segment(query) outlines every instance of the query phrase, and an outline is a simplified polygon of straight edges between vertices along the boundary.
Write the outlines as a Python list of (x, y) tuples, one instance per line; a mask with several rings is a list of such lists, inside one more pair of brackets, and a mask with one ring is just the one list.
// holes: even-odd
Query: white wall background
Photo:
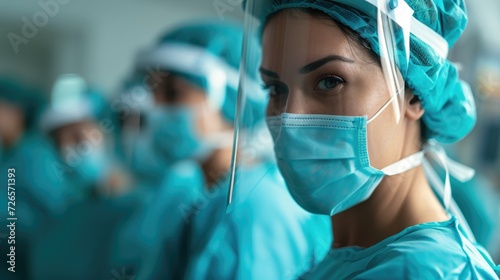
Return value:
[[(38, 2), (48, 2), (56, 0), (36, 0), (32, 1), (0, 0), (0, 75), (9, 75), (41, 87), (48, 92), (53, 81), (59, 74), (71, 72), (80, 74), (92, 84), (104, 89), (108, 93), (117, 89), (122, 81), (131, 70), (134, 56), (138, 49), (149, 46), (155, 42), (156, 38), (174, 24), (192, 19), (209, 18), (224, 20), (228, 18), (242, 19), (241, 5), (235, 6), (235, 0), (79, 0), (65, 0), (67, 4), (59, 4), (59, 12), (48, 20), (48, 24), (40, 28), (36, 36), (27, 43), (19, 45), (19, 54), (15, 53), (8, 36), (10, 32), (22, 35), (23, 17), (28, 18), (32, 23), (34, 14), (44, 11)], [(229, 5), (230, 9), (222, 13), (222, 19), (213, 5), (221, 2)]]

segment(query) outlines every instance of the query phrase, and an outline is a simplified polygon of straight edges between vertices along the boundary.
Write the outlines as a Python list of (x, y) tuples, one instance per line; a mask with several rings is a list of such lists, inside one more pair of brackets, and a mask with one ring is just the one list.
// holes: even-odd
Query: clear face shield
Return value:
[(130, 167), (133, 163), (133, 157), (135, 156), (136, 148), (143, 134), (145, 122), (145, 115), (153, 106), (153, 98), (151, 93), (147, 89), (147, 84), (138, 83), (124, 89), (119, 95), (114, 103), (119, 110), (119, 119), (122, 129), (120, 143), (122, 147), (125, 159), (126, 165)]
[[(286, 1), (286, 8), (280, 8), (280, 4), (269, 4), (274, 1), (247, 0), (245, 4), (245, 44), (242, 59), (243, 64), (252, 60), (251, 54), (255, 53), (247, 38), (254, 36), (261, 38), (262, 57), (259, 70), (263, 87), (267, 93), (268, 103), (266, 114), (268, 127), (275, 143), (280, 136), (283, 118), (298, 118), (302, 115), (320, 117), (339, 116), (353, 116), (366, 118), (366, 140), (370, 163), (373, 167), (381, 169), (393, 163), (387, 160), (386, 154), (395, 152), (390, 149), (400, 139), (396, 137), (401, 130), (401, 122), (404, 117), (405, 103), (405, 83), (402, 77), (408, 66), (410, 38), (410, 26), (413, 10), (403, 1), (372, 0), (362, 1), (330, 1), (324, 12), (317, 8), (293, 8), (293, 1)], [(238, 107), (236, 120), (231, 182), (228, 205), (232, 204), (232, 194), (245, 183), (237, 180), (239, 170), (246, 160), (244, 148), (249, 141), (240, 129), (250, 116), (244, 115), (245, 105), (256, 91), (251, 85), (241, 81), (238, 96)], [(300, 153), (317, 153), (314, 146), (306, 149), (294, 151), (300, 158)], [(297, 143), (289, 143), (289, 148), (293, 148)]]

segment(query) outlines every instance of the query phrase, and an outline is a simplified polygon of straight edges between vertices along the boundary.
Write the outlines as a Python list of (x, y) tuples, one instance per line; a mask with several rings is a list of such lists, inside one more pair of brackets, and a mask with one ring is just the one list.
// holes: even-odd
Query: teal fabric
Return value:
[[(87, 88), (79, 101), (89, 106), (89, 115), (74, 121), (75, 122), (92, 120), (101, 126), (100, 130), (109, 130), (110, 135), (116, 136), (119, 131), (116, 128), (118, 124), (118, 117), (116, 114), (117, 109), (122, 105), (110, 104), (109, 100), (106, 97), (104, 92), (91, 88)], [(53, 107), (53, 104), (49, 104), (43, 108), (43, 114), (56, 113), (63, 119), (67, 116), (67, 112), (61, 111)], [(49, 125), (50, 131), (45, 132), (50, 132), (59, 128), (61, 125), (57, 126), (47, 122), (43, 115), (41, 125), (42, 127)], [(62, 127), (70, 123), (63, 122)], [(75, 110), (81, 109), (77, 107)]]
[[(32, 246), (39, 241), (40, 233), (54, 225), (59, 219), (67, 207), (69, 195), (68, 188), (61, 176), (60, 171), (57, 167), (57, 155), (55, 151), (47, 140), (34, 133), (26, 133), (20, 141), (13, 147), (5, 151), (0, 163), (0, 179), (5, 185), (5, 192), (0, 193), (0, 203), (6, 207), (0, 213), (0, 218), (5, 221), (8, 217), (7, 206), (7, 189), (8, 169), (15, 168), (15, 206), (15, 215), (18, 219), (16, 223), (16, 274), (10, 273), (8, 277), (3, 279), (29, 279), (32, 272), (29, 266), (29, 256)], [(1, 258), (2, 263), (1, 268), (2, 273), (7, 270), (6, 253)], [(0, 230), (1, 237), (9, 235), (8, 228), (4, 226)], [(1, 243), (3, 247), (7, 249), (7, 239), (2, 238)]]
[[(139, 189), (130, 196), (137, 197), (139, 201), (131, 217), (121, 226), (113, 248), (112, 262), (114, 267), (129, 267), (138, 274), (134, 274), (141, 279), (156, 279), (146, 276), (156, 271), (161, 271), (162, 275), (172, 275), (177, 255), (171, 252), (178, 252), (179, 243), (181, 239), (185, 215), (192, 206), (195, 200), (202, 191), (204, 184), (204, 178), (200, 168), (194, 162), (186, 161), (180, 161), (168, 167), (164, 172), (165, 176), (160, 186)], [(163, 254), (164, 249), (168, 254)]]
[(401, 232), (386, 239), (368, 248), (351, 247), (332, 249), (324, 260), (315, 268), (304, 275), (302, 279), (498, 279), (492, 268), (492, 263), (490, 258), (482, 254), (483, 248), (477, 248), (468, 240), (464, 236), (456, 219), (453, 217), (446, 221), (426, 223), (409, 227)]
[[(419, 98), (425, 110), (423, 120), (426, 125), (425, 137), (444, 143), (456, 142), (466, 136), (476, 123), (476, 110), (474, 100), (470, 88), (459, 79), (458, 70), (449, 60), (442, 58), (430, 47), (418, 38), (411, 34), (410, 43), (410, 61), (406, 59), (404, 51), (400, 49), (398, 55), (398, 66), (406, 82)], [(271, 1), (255, 0), (253, 14), (265, 22), (270, 15), (284, 9), (297, 8), (307, 8), (322, 11), (333, 19), (349, 27), (369, 42), (373, 50), (380, 55), (376, 18), (345, 6), (340, 6), (333, 1), (323, 0), (277, 0)], [(434, 1), (422, 0), (412, 0), (407, 2), (415, 11), (414, 17), (438, 33), (446, 39), (451, 47), (462, 33), (466, 26), (467, 18), (464, 0), (438, 0)], [(402, 48), (402, 34), (396, 32), (398, 48)]]
[[(48, 140), (34, 132), (27, 132), (16, 146), (4, 151), (4, 156), (0, 164), (4, 171), (10, 168), (16, 168), (16, 180), (18, 200), (19, 204), (29, 204), (30, 212), (27, 216), (23, 217), (24, 222), (32, 221), (33, 225), (40, 223), (34, 216), (45, 215), (52, 216), (61, 214), (66, 207), (68, 191), (67, 187), (63, 179), (63, 174), (64, 170), (59, 169), (57, 153)], [(7, 171), (3, 172), (0, 178), (7, 178)], [(0, 196), (3, 199), (7, 200), (6, 193)], [(7, 183), (7, 179), (3, 180)]]
[(211, 20), (183, 24), (173, 29), (160, 37), (159, 45), (166, 43), (181, 43), (199, 47), (221, 59), (234, 69), (238, 69), (240, 63), (243, 40), (243, 34), (241, 24), (234, 22), (226, 22)]
[(39, 119), (42, 109), (46, 101), (40, 93), (33, 89), (27, 87), (21, 84), (14, 80), (0, 77), (0, 102), (6, 102), (18, 108), (20, 108), (24, 115), (25, 119), (25, 124), (27, 129), (31, 129), (36, 128), (37, 123)]
[(165, 176), (165, 172), (171, 164), (162, 154), (158, 152), (152, 144), (151, 136), (143, 133), (136, 140), (131, 152), (131, 158), (127, 164), (134, 175), (138, 184), (144, 186), (152, 187), (156, 188), (162, 184), (162, 181)]
[(37, 242), (30, 255), (30, 267), (33, 274), (29, 279), (38, 279), (42, 280), (49, 279), (85, 280), (90, 279), (120, 279), (114, 275), (124, 275), (121, 279), (129, 279), (125, 275), (136, 275), (132, 268), (121, 266), (114, 266), (110, 261), (110, 252), (120, 226), (128, 218), (137, 206), (137, 201), (128, 201), (120, 199), (112, 200), (86, 200), (70, 206), (58, 222), (40, 234)]
[[(466, 182), (462, 182), (450, 175), (450, 182), (453, 198), (462, 213), (470, 228), (477, 242), (494, 254), (497, 249), (497, 244), (500, 239), (500, 221), (499, 217), (500, 193), (496, 192), (492, 181), (485, 177), (478, 169), (475, 176)], [(457, 160), (458, 147), (452, 146), (448, 148), (448, 152), (450, 159)], [(432, 165), (440, 178), (445, 178), (445, 170), (437, 165)]]
[(474, 178), (467, 182), (461, 182), (451, 177), (451, 184), (453, 197), (462, 212), (470, 227), (478, 243), (489, 249), (493, 249), (494, 244), (500, 237), (496, 235), (500, 232), (500, 222), (498, 212), (500, 201), (500, 195), (495, 192), (491, 182), (478, 173)]
[(189, 258), (184, 262), (184, 269), (175, 275), (187, 279), (293, 279), (312, 267), (324, 257), (331, 243), (331, 224), (328, 216), (313, 215), (305, 211), (294, 202), (287, 190), (275, 164), (268, 163), (242, 169), (239, 180), (246, 182), (234, 191), (234, 209), (225, 215), (225, 204), (227, 197), (227, 181), (221, 181), (218, 190), (210, 194), (211, 199), (206, 203), (201, 202), (193, 209), (183, 246), (181, 251), (187, 250)]

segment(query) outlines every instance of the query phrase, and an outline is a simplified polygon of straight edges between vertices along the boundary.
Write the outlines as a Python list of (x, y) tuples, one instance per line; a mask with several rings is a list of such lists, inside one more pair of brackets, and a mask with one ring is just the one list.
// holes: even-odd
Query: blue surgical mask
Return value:
[(107, 162), (107, 158), (104, 150), (98, 148), (94, 148), (91, 153), (85, 156), (82, 156), (82, 161), (75, 168), (80, 175), (88, 180), (97, 182), (103, 178), (106, 172), (108, 166)]
[[(195, 108), (184, 106), (157, 106), (150, 114), (150, 127), (153, 139), (153, 145), (165, 155), (170, 162), (186, 159), (204, 160), (218, 147), (230, 145), (228, 141), (227, 133), (214, 134), (203, 137), (199, 134), (196, 128), (197, 121), (195, 117), (196, 115)], [(231, 135), (228, 140), (232, 140)]]
[(69, 148), (63, 149), (63, 159), (69, 167), (73, 169), (69, 178), (72, 184), (78, 188), (83, 188), (85, 189), (97, 186), (106, 176), (109, 166), (109, 161), (103, 147), (97, 146), (91, 146), (93, 148), (84, 154), (73, 153), (72, 162), (67, 162), (68, 156), (65, 152), (69, 149), (76, 152), (76, 149)]
[(344, 211), (368, 199), (385, 175), (393, 175), (404, 172), (422, 163), (423, 153), (419, 152), (381, 170), (371, 167), (369, 159), (367, 145), (367, 117), (359, 117), (323, 115), (293, 114), (285, 113), (278, 117), (268, 117), (267, 122), (275, 144), (275, 152), (280, 170), (294, 199), (307, 211), (318, 214), (333, 215)]

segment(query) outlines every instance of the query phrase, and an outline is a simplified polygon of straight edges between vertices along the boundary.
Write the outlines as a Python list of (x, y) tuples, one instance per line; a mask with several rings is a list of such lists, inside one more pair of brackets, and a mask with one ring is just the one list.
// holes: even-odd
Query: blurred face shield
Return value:
[(126, 87), (119, 95), (119, 104), (123, 104), (118, 115), (118, 120), (121, 128), (120, 143), (125, 159), (126, 164), (134, 168), (134, 164), (143, 164), (136, 161), (135, 157), (139, 154), (144, 153), (144, 145), (149, 134), (146, 125), (146, 116), (153, 106), (153, 96), (147, 89), (148, 87), (145, 81), (142, 85), (140, 81)]

